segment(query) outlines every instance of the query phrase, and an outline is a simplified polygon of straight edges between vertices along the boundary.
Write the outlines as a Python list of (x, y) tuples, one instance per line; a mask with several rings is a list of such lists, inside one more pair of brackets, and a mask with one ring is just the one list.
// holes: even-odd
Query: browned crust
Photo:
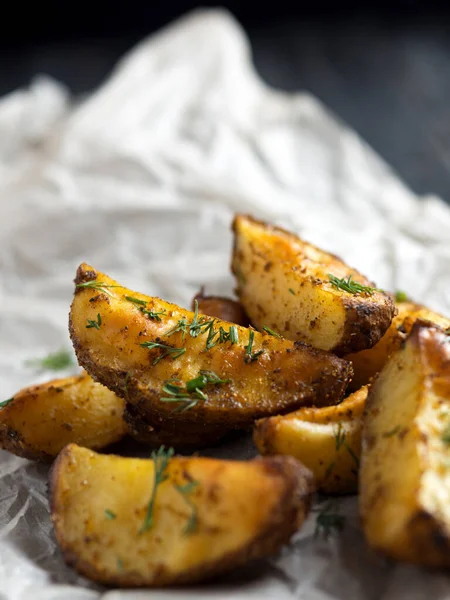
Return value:
[(31, 460), (49, 463), (53, 461), (54, 456), (42, 451), (39, 451), (28, 446), (22, 440), (20, 433), (4, 424), (0, 424), (0, 448), (5, 450), (19, 457)]
[(176, 449), (197, 449), (217, 444), (229, 431), (223, 428), (215, 428), (211, 429), (206, 426), (200, 431), (191, 431), (185, 428), (176, 430), (156, 430), (149, 424), (139, 412), (136, 406), (126, 402), (123, 418), (127, 426), (129, 435), (139, 442), (149, 446), (156, 447), (163, 445), (174, 447)]
[(222, 320), (240, 325), (246, 327), (250, 326), (250, 320), (243, 307), (238, 301), (228, 298), (217, 296), (205, 296), (202, 289), (201, 291), (197, 293), (192, 302), (192, 310), (195, 310), (195, 301), (198, 301), (198, 308), (199, 312), (208, 316), (216, 317)]
[[(396, 313), (394, 298), (391, 294), (384, 293), (385, 302), (381, 305), (377, 303), (366, 303), (362, 306), (358, 299), (358, 295), (343, 298), (346, 314), (346, 318), (342, 342), (332, 349), (332, 352), (339, 356), (371, 348), (383, 337)], [(234, 235), (231, 269), (238, 282), (236, 293), (240, 295), (239, 273), (236, 273), (234, 265), (234, 257), (237, 252), (237, 240), (238, 228), (237, 224), (240, 218), (247, 219), (264, 228), (292, 239), (303, 241), (298, 236), (278, 226), (256, 219), (250, 215), (239, 214), (233, 219), (232, 228)], [(345, 264), (341, 258), (333, 253), (327, 252), (308, 241), (306, 243), (320, 253), (325, 254)], [(375, 288), (377, 286), (356, 269), (350, 269), (356, 275), (367, 281), (367, 285)]]
[(57, 540), (66, 563), (91, 580), (108, 585), (127, 587), (161, 586), (189, 584), (208, 580), (247, 563), (252, 560), (265, 557), (277, 552), (301, 526), (309, 512), (314, 490), (312, 473), (293, 457), (281, 456), (253, 459), (263, 462), (268, 473), (275, 478), (283, 478), (285, 485), (277, 506), (270, 515), (268, 520), (260, 533), (237, 552), (231, 552), (222, 557), (220, 561), (212, 561), (175, 577), (163, 570), (150, 581), (136, 572), (129, 572), (112, 576), (81, 560), (66, 544), (59, 517), (59, 508), (56, 496), (58, 485), (58, 478), (62, 463), (66, 455), (70, 453), (70, 447), (66, 447), (60, 454), (51, 470), (49, 483), (51, 514)]

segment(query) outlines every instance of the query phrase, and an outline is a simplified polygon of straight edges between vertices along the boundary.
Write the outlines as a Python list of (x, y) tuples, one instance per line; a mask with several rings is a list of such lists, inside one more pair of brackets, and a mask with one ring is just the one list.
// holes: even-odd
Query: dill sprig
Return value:
[(409, 297), (406, 293), (406, 292), (399, 290), (398, 289), (395, 293), (395, 301), (398, 303), (407, 302), (409, 301)]
[(109, 509), (105, 509), (104, 512), (105, 518), (108, 520), (112, 520), (116, 519), (116, 515), (113, 511)]
[(339, 421), (337, 429), (334, 432), (335, 439), (336, 445), (336, 450), (339, 451), (341, 447), (345, 442), (346, 436), (346, 434), (341, 423)]
[(220, 385), (230, 383), (232, 379), (222, 379), (211, 371), (202, 370), (197, 377), (187, 381), (183, 387), (182, 383), (174, 379), (166, 381), (162, 389), (168, 396), (159, 398), (163, 402), (172, 402), (181, 404), (174, 410), (177, 412), (184, 412), (196, 406), (199, 401), (204, 401), (208, 400), (208, 395), (202, 390), (209, 385)]
[(254, 330), (250, 328), (249, 333), (249, 338), (248, 345), (245, 346), (245, 356), (244, 361), (248, 363), (251, 362), (256, 361), (259, 356), (264, 353), (264, 349), (254, 352), (253, 353), (254, 334)]
[(184, 535), (188, 535), (192, 533), (196, 530), (198, 521), (197, 507), (192, 501), (190, 496), (195, 489), (200, 485), (198, 481), (190, 481), (183, 485), (178, 485), (174, 484), (175, 489), (180, 493), (184, 500), (191, 510), (191, 514), (183, 530)]
[(5, 407), (14, 401), (14, 397), (12, 397), (8, 399), (1, 402), (0, 403), (0, 408), (4, 408)]
[(174, 360), (186, 352), (186, 348), (178, 348), (169, 346), (165, 344), (149, 341), (151, 342), (145, 342), (140, 344), (140, 346), (151, 350), (158, 348), (163, 349), (159, 356), (156, 357), (151, 365), (156, 365), (159, 361), (168, 356), (171, 356), (173, 360)]
[(66, 350), (60, 350), (53, 353), (49, 353), (46, 357), (35, 359), (31, 359), (24, 362), (26, 366), (42, 370), (59, 371), (75, 365), (72, 353)]
[(152, 492), (143, 524), (139, 532), (141, 534), (149, 530), (153, 525), (153, 516), (154, 506), (157, 494), (158, 486), (168, 479), (168, 475), (165, 472), (170, 459), (174, 453), (174, 449), (170, 447), (166, 451), (163, 445), (156, 451), (152, 451), (151, 456), (154, 462), (154, 479)]
[(86, 328), (94, 328), (98, 330), (99, 330), (102, 323), (102, 321), (100, 313), (97, 314), (97, 319), (95, 320), (87, 319), (87, 323)]
[(148, 310), (147, 307), (148, 302), (131, 296), (125, 296), (125, 299), (133, 304), (138, 310), (151, 319), (156, 321), (161, 322), (161, 318), (160, 315), (166, 314), (165, 308), (158, 312), (152, 310)]
[(107, 288), (122, 287), (116, 284), (107, 284), (103, 282), (96, 280), (86, 282), (80, 283), (76, 285), (76, 288), (84, 288), (93, 289), (101, 292), (107, 295), (112, 296), (111, 292), (109, 292)]
[(369, 286), (363, 285), (357, 282), (353, 281), (352, 275), (348, 275), (347, 279), (343, 278), (339, 278), (331, 274), (328, 274), (329, 281), (334, 288), (353, 294), (361, 293), (362, 294), (373, 295), (377, 291), (383, 291)]
[(268, 334), (277, 338), (281, 339), (282, 337), (282, 336), (268, 327), (266, 326), (262, 326), (262, 329)]
[(395, 427), (388, 431), (383, 433), (383, 437), (387, 438), (395, 435), (400, 432), (401, 428), (401, 426), (400, 425), (396, 425)]

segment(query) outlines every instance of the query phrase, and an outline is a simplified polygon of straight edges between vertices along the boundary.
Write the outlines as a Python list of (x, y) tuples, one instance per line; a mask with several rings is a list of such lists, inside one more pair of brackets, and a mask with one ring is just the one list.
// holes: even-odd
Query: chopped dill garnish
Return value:
[(343, 428), (341, 423), (339, 421), (337, 429), (334, 433), (336, 445), (336, 450), (339, 451), (341, 447), (344, 443), (346, 438), (346, 434)]
[(353, 294), (361, 293), (362, 294), (373, 295), (377, 291), (382, 291), (372, 287), (363, 285), (357, 282), (353, 281), (352, 276), (353, 275), (349, 275), (347, 279), (343, 278), (339, 278), (331, 274), (328, 274), (329, 281), (334, 288)]
[(112, 520), (116, 519), (116, 514), (112, 511), (109, 509), (105, 509), (104, 513), (107, 520)]
[(289, 292), (293, 295), (295, 296), (296, 295), (295, 291), (291, 288), (289, 288)]
[(107, 284), (103, 282), (96, 280), (80, 283), (76, 285), (76, 288), (85, 288), (97, 290), (110, 296), (112, 296), (111, 292), (109, 292), (107, 288), (111, 288), (122, 287), (116, 284)]
[(97, 319), (95, 320), (87, 319), (87, 323), (86, 328), (94, 328), (98, 330), (99, 330), (102, 323), (102, 321), (100, 313), (97, 314)]
[(163, 402), (172, 402), (181, 404), (174, 410), (177, 412), (184, 412), (197, 405), (198, 402), (208, 400), (208, 396), (202, 390), (209, 385), (218, 385), (230, 383), (232, 379), (222, 379), (211, 371), (200, 371), (198, 376), (192, 379), (187, 381), (183, 387), (182, 383), (177, 380), (170, 380), (166, 381), (162, 389), (168, 396), (159, 398)]
[(29, 360), (25, 361), (25, 365), (36, 369), (43, 370), (59, 371), (75, 365), (74, 359), (72, 353), (66, 350), (60, 350), (53, 353), (50, 353), (46, 356), (42, 358)]
[(192, 501), (190, 497), (191, 493), (200, 485), (198, 481), (190, 481), (183, 485), (178, 485), (174, 484), (175, 489), (181, 494), (184, 500), (191, 510), (191, 514), (183, 530), (184, 535), (189, 535), (195, 532), (197, 525), (198, 518), (197, 513), (197, 507)]
[(384, 433), (383, 432), (383, 437), (387, 437), (385, 438), (391, 437), (400, 432), (401, 428), (401, 426), (400, 425), (396, 425), (394, 428)]
[(169, 478), (165, 472), (169, 462), (174, 453), (174, 449), (170, 447), (166, 451), (163, 445), (156, 451), (152, 451), (151, 456), (154, 463), (154, 479), (152, 492), (143, 524), (139, 532), (141, 534), (149, 530), (153, 525), (153, 513), (157, 492), (159, 485)]
[(441, 439), (445, 444), (450, 445), (450, 424), (448, 424), (445, 429), (441, 437)]
[(12, 397), (8, 399), (1, 402), (0, 403), (0, 408), (4, 408), (5, 407), (14, 401), (14, 397)]
[(274, 331), (268, 327), (266, 326), (262, 326), (262, 329), (267, 333), (270, 335), (280, 339), (282, 338), (282, 336)]
[(406, 293), (406, 292), (399, 290), (398, 289), (395, 293), (395, 301), (398, 303), (407, 302), (409, 301), (409, 297)]
[(324, 479), (327, 480), (331, 474), (335, 466), (335, 464), (333, 461), (328, 467), (326, 472), (325, 475)]
[(143, 300), (130, 296), (125, 296), (125, 299), (133, 304), (138, 310), (151, 319), (160, 322), (161, 320), (160, 314), (161, 315), (167, 314), (166, 313), (165, 309), (158, 312), (150, 310), (147, 310), (147, 302)]
[(244, 359), (247, 363), (256, 361), (259, 356), (264, 353), (263, 349), (256, 352), (253, 352), (254, 335), (254, 330), (250, 328), (249, 333), (249, 338), (248, 345), (245, 346), (245, 357)]
[(168, 356), (171, 356), (173, 360), (174, 360), (186, 352), (186, 348), (175, 348), (162, 343), (154, 342), (144, 342), (139, 345), (150, 350), (157, 348), (163, 349), (159, 356), (156, 357), (152, 364), (152, 365), (156, 365), (159, 361)]

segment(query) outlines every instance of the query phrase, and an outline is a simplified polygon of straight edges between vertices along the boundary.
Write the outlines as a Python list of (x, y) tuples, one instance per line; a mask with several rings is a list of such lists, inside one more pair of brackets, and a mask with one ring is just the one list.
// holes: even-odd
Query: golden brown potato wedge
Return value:
[(428, 322), (416, 321), (406, 342), (392, 354), (373, 384), (367, 399), (364, 421), (360, 476), (360, 506), (365, 537), (371, 546), (392, 558), (435, 567), (450, 566), (450, 483), (449, 472), (450, 416), (450, 337)]
[(122, 418), (124, 401), (102, 385), (93, 381), (86, 373), (82, 375), (58, 379), (46, 383), (25, 388), (17, 393), (6, 406), (0, 409), (0, 447), (16, 455), (33, 460), (51, 461), (68, 443), (75, 442), (94, 449), (101, 449), (120, 440), (126, 433), (126, 428)]
[[(101, 455), (71, 444), (58, 457), (51, 476), (51, 511), (57, 539), (66, 560), (82, 574), (101, 583), (125, 586), (157, 586), (200, 581), (229, 570), (252, 559), (269, 555), (279, 549), (301, 525), (309, 509), (312, 487), (312, 477), (308, 470), (291, 457), (278, 457), (241, 462), (192, 457), (170, 457), (160, 454), (153, 460)], [(155, 471), (164, 480), (155, 487)], [(153, 497), (154, 505), (148, 517)]]
[[(257, 418), (291, 411), (303, 405), (337, 403), (342, 397), (351, 373), (349, 363), (330, 354), (313, 349), (301, 342), (296, 343), (191, 312), (159, 299), (132, 292), (86, 264), (82, 264), (77, 271), (76, 291), (70, 314), (70, 333), (80, 364), (96, 379), (137, 407), (148, 423), (158, 429), (173, 429), (175, 424), (189, 425), (191, 431), (205, 427), (242, 428), (250, 424)], [(96, 322), (98, 328), (89, 325)]]
[[(395, 313), (395, 306), (391, 297), (379, 290), (361, 274), (348, 266), (335, 256), (325, 252), (285, 230), (256, 220), (248, 216), (238, 215), (233, 224), (235, 238), (232, 268), (237, 280), (237, 293), (252, 323), (259, 329), (265, 325), (287, 338), (294, 340), (301, 339), (316, 348), (335, 352), (341, 355), (371, 347), (378, 342), (388, 328)], [(335, 287), (330, 280), (329, 274), (347, 282), (351, 276), (350, 288), (354, 293)]]
[(363, 385), (367, 384), (382, 368), (386, 362), (390, 354), (401, 345), (402, 341), (411, 330), (414, 322), (418, 319), (426, 320), (436, 324), (444, 329), (450, 327), (450, 320), (439, 314), (430, 310), (422, 305), (407, 301), (407, 302), (396, 302), (398, 313), (394, 318), (389, 328), (383, 337), (373, 348), (356, 353), (347, 355), (345, 358), (352, 361), (354, 374), (351, 382), (349, 388), (353, 390), (358, 389)]
[(247, 327), (250, 325), (250, 321), (244, 309), (240, 303), (232, 299), (218, 296), (205, 296), (201, 290), (194, 298), (192, 304), (192, 310), (195, 310), (195, 301), (198, 305), (198, 311), (202, 314), (218, 318), (221, 320)]
[(194, 430), (192, 433), (189, 429), (183, 428), (177, 428), (170, 430), (157, 430), (146, 422), (135, 406), (129, 403), (126, 403), (123, 417), (126, 424), (129, 435), (139, 442), (149, 446), (157, 448), (161, 445), (171, 446), (177, 449), (198, 449), (204, 447), (216, 445), (228, 432), (222, 427), (218, 428), (212, 428), (204, 427), (203, 430)]
[(277, 416), (257, 421), (254, 430), (254, 442), (261, 454), (266, 455), (280, 454), (293, 456), (301, 461), (313, 474), (317, 490), (325, 493), (338, 494), (354, 493), (357, 489), (358, 470), (361, 442), (362, 416), (368, 391), (367, 385), (344, 399), (340, 405), (320, 408), (303, 408), (283, 416)]

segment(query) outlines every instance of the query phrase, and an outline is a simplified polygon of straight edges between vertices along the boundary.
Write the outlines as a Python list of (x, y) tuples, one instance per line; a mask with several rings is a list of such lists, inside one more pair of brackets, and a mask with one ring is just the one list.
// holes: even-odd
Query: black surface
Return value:
[[(257, 70), (268, 83), (286, 90), (309, 90), (351, 126), (398, 171), (402, 178), (418, 193), (437, 193), (450, 202), (450, 105), (448, 101), (450, 89), (450, 27), (448, 17), (444, 14), (404, 19), (401, 15), (333, 19), (267, 18), (246, 22), (253, 49)], [(98, 85), (107, 75), (119, 57), (142, 36), (142, 27), (125, 27), (126, 34), (118, 33), (115, 23), (108, 23), (102, 31), (89, 36), (73, 27), (70, 35), (50, 35), (52, 41), (32, 37), (26, 40), (2, 41), (0, 59), (0, 94), (26, 84), (38, 73), (47, 73), (67, 84), (75, 94), (85, 93)]]

